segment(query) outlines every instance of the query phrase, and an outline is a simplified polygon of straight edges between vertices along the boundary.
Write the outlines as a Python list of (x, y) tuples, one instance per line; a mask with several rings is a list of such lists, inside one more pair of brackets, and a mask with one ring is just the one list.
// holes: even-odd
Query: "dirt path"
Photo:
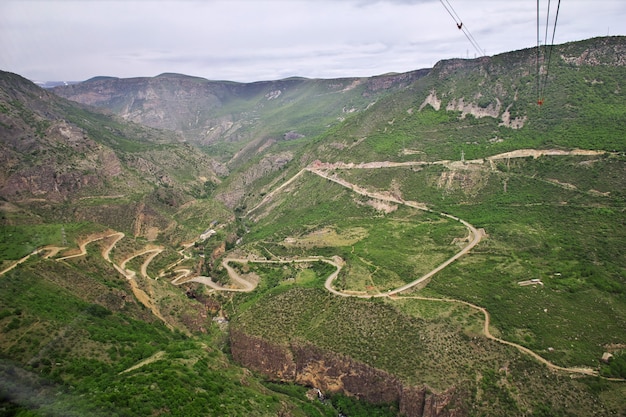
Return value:
[(192, 271), (189, 269), (179, 269), (174, 271), (174, 272), (180, 274), (170, 281), (172, 282), (171, 283), (175, 285), (180, 285), (188, 281), (184, 279), (190, 275)]
[[(341, 163), (327, 164), (317, 163), (302, 170), (284, 184), (266, 196), (264, 200), (247, 213), (252, 212), (262, 205), (270, 201), (274, 194), (301, 175), (303, 171), (308, 171), (341, 185), (357, 193), (368, 197), (432, 212), (424, 205), (416, 202), (406, 201), (389, 193), (372, 192), (338, 177), (328, 173), (328, 170), (337, 169), (369, 169), (430, 164), (421, 162), (396, 163), (390, 162), (374, 162), (365, 164), (345, 164)], [(477, 229), (467, 221), (446, 213), (437, 213), (440, 215), (461, 222), (469, 231), (471, 239), (470, 243), (459, 252), (431, 271), (414, 281), (386, 293), (373, 294), (375, 295), (340, 291), (333, 288), (333, 283), (341, 270), (342, 262), (332, 263), (338, 268), (326, 280), (324, 286), (330, 292), (338, 296), (363, 298), (386, 297), (395, 298), (402, 292), (429, 281), (434, 275), (467, 253), (479, 243), (484, 235), (484, 231)], [(596, 370), (583, 367), (562, 367), (554, 364), (533, 351), (521, 345), (495, 337), (490, 331), (490, 315), (486, 309), (465, 301), (446, 298), (437, 298), (414, 296), (403, 297), (428, 301), (464, 304), (481, 312), (485, 318), (482, 332), (486, 338), (516, 348), (521, 352), (529, 355), (552, 370), (581, 375), (594, 376), (600, 375)], [(599, 155), (605, 152), (599, 152), (579, 150), (570, 151), (548, 150), (543, 151), (529, 150), (521, 150), (513, 152), (505, 153), (486, 158), (490, 163), (494, 160), (510, 158), (519, 158), (531, 156), (535, 158), (544, 155)], [(439, 161), (431, 164), (448, 164), (451, 161)], [(468, 161), (467, 162), (484, 164), (485, 160)], [(237, 273), (231, 268), (228, 275), (233, 276)], [(625, 379), (613, 379), (623, 381)]]
[(125, 269), (126, 264), (131, 260), (135, 258), (146, 254), (151, 253), (152, 255), (147, 258), (142, 264), (140, 270), (141, 276), (148, 278), (147, 273), (147, 268), (148, 264), (152, 261), (154, 257), (163, 251), (163, 248), (157, 248), (147, 248), (131, 255), (124, 259), (119, 264), (120, 268)]
[(246, 216), (248, 216), (260, 206), (264, 205), (272, 199), (276, 193), (277, 193), (297, 179), (301, 175), (302, 175), (305, 170), (301, 170), (296, 174), (288, 180), (272, 191), (265, 196), (262, 201), (255, 206), (246, 213)]
[(240, 275), (228, 264), (232, 261), (241, 262), (244, 260), (238, 259), (223, 259), (222, 266), (227, 270), (229, 277), (238, 284), (243, 287), (243, 291), (249, 292), (255, 289), (256, 285), (240, 277)]
[(163, 351), (159, 351), (147, 358), (128, 368), (118, 373), (118, 375), (120, 375), (134, 370), (151, 363), (155, 362), (164, 358), (167, 352)]
[[(321, 257), (311, 256), (311, 257), (287, 259), (275, 260), (258, 259), (236, 258), (226, 258), (222, 261), (222, 265), (226, 270), (231, 280), (239, 286), (237, 287), (224, 287), (213, 281), (210, 277), (204, 276), (198, 276), (187, 279), (181, 282), (188, 274), (189, 270), (179, 270), (185, 273), (172, 281), (175, 285), (179, 285), (185, 282), (196, 282), (201, 283), (219, 291), (236, 292), (251, 292), (255, 290), (258, 285), (241, 277), (239, 274), (229, 263), (234, 262), (243, 264), (252, 263), (264, 263), (279, 264), (298, 263), (315, 262), (319, 261), (328, 263), (336, 268), (336, 271), (332, 273), (329, 279), (332, 277), (331, 282), (335, 279), (342, 267), (343, 262), (337, 257), (330, 259)], [(331, 288), (328, 290), (339, 295), (345, 295)]]
[(140, 268), (140, 273), (143, 278), (149, 278), (147, 272), (147, 268), (149, 264), (157, 255), (163, 251), (163, 248), (158, 247), (156, 248), (148, 248), (132, 255), (123, 260), (119, 265), (113, 264), (116, 269), (124, 276), (126, 277), (136, 298), (158, 318), (170, 329), (173, 330), (173, 326), (163, 317), (158, 306), (154, 304), (151, 296), (142, 289), (139, 286), (136, 279), (136, 272), (131, 270), (126, 269), (126, 263), (135, 258), (150, 253), (152, 254), (144, 260)]
[(8, 267), (1, 271), (0, 272), (0, 276), (1, 276), (13, 269), (18, 265), (24, 262), (30, 258), (32, 256), (37, 254), (41, 252), (41, 251), (42, 250), (38, 249), (20, 259)]
[(115, 232), (107, 234), (91, 236), (84, 241), (79, 244), (79, 253), (66, 256), (60, 258), (56, 258), (57, 261), (69, 259), (83, 256), (87, 254), (87, 250), (86, 249), (87, 245), (93, 242), (105, 239), (106, 238), (114, 236), (118, 236), (116, 240), (106, 248), (102, 250), (102, 255), (107, 261), (112, 262), (109, 258), (109, 254), (111, 250), (119, 240), (125, 236), (122, 232)]
[[(386, 293), (370, 294), (336, 290), (333, 285), (343, 266), (343, 260), (336, 256), (331, 259), (315, 256), (285, 260), (275, 260), (232, 258), (226, 258), (221, 262), (231, 279), (240, 288), (227, 288), (216, 283), (209, 277), (201, 276), (189, 277), (191, 270), (182, 268), (175, 270), (179, 275), (171, 281), (175, 286), (187, 282), (197, 282), (208, 286), (217, 291), (250, 292), (256, 288), (256, 284), (242, 278), (229, 263), (282, 263), (322, 261), (334, 266), (336, 270), (327, 277), (324, 285), (327, 291), (339, 296), (364, 298), (387, 297), (391, 299), (408, 298), (429, 301), (463, 304), (481, 312), (484, 317), (484, 325), (482, 331), (486, 338), (515, 348), (522, 352), (531, 356), (551, 369), (579, 375), (598, 376), (598, 372), (592, 369), (581, 367), (566, 368), (553, 364), (528, 348), (493, 336), (490, 331), (490, 315), (486, 309), (462, 300), (413, 296), (397, 297), (401, 293), (414, 287), (428, 282), (437, 273), (467, 253), (479, 243), (484, 235), (484, 231), (476, 229), (472, 224), (447, 213), (435, 213), (461, 223), (468, 229), (470, 241), (463, 249), (428, 273), (409, 283)], [(402, 205), (426, 211), (433, 212), (422, 203), (407, 201), (388, 192), (372, 192), (329, 173), (332, 169), (369, 169), (436, 164), (455, 164), (459, 161), (415, 162), (374, 162), (359, 164), (331, 163), (333, 164), (316, 163), (300, 171), (273, 191), (267, 194), (261, 202), (248, 211), (247, 215), (271, 201), (273, 197), (307, 171), (339, 184), (357, 193), (371, 198)], [(114, 232), (109, 234), (92, 236), (79, 244), (79, 253), (57, 258), (57, 262), (86, 255), (86, 247), (89, 243), (111, 237), (115, 237), (101, 252), (103, 258), (112, 264), (115, 269), (128, 280), (136, 298), (171, 329), (172, 327), (160, 313), (149, 295), (139, 287), (136, 281), (136, 272), (125, 268), (126, 263), (135, 257), (150, 253), (141, 266), (140, 271), (141, 277), (148, 278), (147, 267), (157, 255), (162, 252), (163, 248), (147, 248), (124, 259), (119, 265), (111, 260), (110, 253), (115, 246), (125, 235), (121, 232)], [(466, 163), (481, 164), (499, 159), (564, 155), (599, 155), (605, 153), (585, 150), (562, 151), (558, 150), (538, 150), (526, 149), (495, 155), (482, 160), (466, 161)], [(53, 252), (46, 257), (54, 256), (61, 248), (50, 247), (37, 250), (22, 258), (0, 272), (0, 276), (26, 261), (31, 256), (46, 250)], [(152, 361), (161, 359), (160, 352), (122, 372), (134, 369)], [(180, 253), (183, 259), (168, 267), (169, 271), (187, 258), (183, 249)]]
[[(484, 235), (481, 230), (480, 232), (472, 225), (466, 221), (452, 215), (441, 212), (439, 215), (462, 223), (468, 230), (472, 239), (469, 244), (456, 254), (423, 276), (405, 285), (395, 289), (385, 294), (381, 294), (376, 296), (390, 295), (394, 295), (402, 292), (426, 282), (427, 283), (434, 275), (442, 270), (453, 262), (469, 252), (474, 247), (479, 243)], [(359, 194), (372, 198), (407, 206), (429, 212), (434, 212), (422, 204), (415, 202), (404, 200), (388, 193), (372, 192), (360, 187), (345, 180), (329, 174), (323, 170), (312, 168), (307, 168), (308, 171), (341, 185)], [(327, 281), (326, 288), (330, 290), (331, 284)]]
[(108, 237), (115, 236), (115, 238), (107, 247), (103, 249), (102, 253), (102, 257), (109, 262), (113, 262), (110, 258), (110, 253), (115, 246), (121, 239), (125, 237), (125, 234), (121, 232), (117, 232), (110, 235)]
[(532, 157), (536, 159), (541, 156), (596, 156), (605, 154), (607, 152), (601, 151), (575, 149), (569, 151), (554, 149), (543, 150), (529, 149), (520, 149), (513, 151), (495, 155), (485, 158), (487, 160), (493, 160), (515, 158), (519, 158)]
[[(157, 248), (149, 250), (148, 250), (143, 253), (151, 253), (144, 261), (141, 266), (140, 270), (141, 274), (144, 278), (150, 278), (147, 273), (147, 269), (152, 260), (164, 250), (163, 248)], [(157, 278), (154, 279), (158, 279), (158, 276)]]
[[(332, 283), (337, 277), (343, 266), (343, 261), (335, 259), (331, 260), (322, 258), (308, 258), (284, 260), (260, 260), (238, 259), (232, 259), (224, 260), (225, 263), (232, 262), (249, 263), (284, 263), (299, 262), (324, 261), (336, 267), (336, 270), (325, 280), (325, 287), (329, 292), (342, 297), (349, 297), (362, 298), (366, 299), (380, 297), (388, 297), (392, 300), (405, 298), (436, 302), (441, 302), (463, 304), (481, 312), (484, 317), (484, 322), (482, 332), (486, 338), (515, 348), (521, 352), (529, 355), (546, 366), (550, 369), (567, 373), (591, 376), (599, 376), (598, 372), (594, 369), (582, 367), (573, 367), (569, 368), (556, 365), (533, 351), (521, 345), (501, 339), (493, 335), (490, 331), (490, 316), (487, 310), (483, 307), (461, 300), (446, 298), (440, 298), (416, 296), (406, 296), (398, 297), (397, 294), (415, 285), (415, 281), (388, 293), (383, 293), (374, 295), (368, 294), (359, 294), (350, 292), (340, 291), (333, 288)], [(246, 282), (246, 288), (233, 289), (221, 287), (213, 282), (207, 277), (197, 277), (204, 279), (196, 281), (204, 283), (217, 290), (228, 291), (250, 292), (257, 286), (251, 286), (247, 281), (243, 280), (233, 268), (229, 266), (228, 268), (229, 276), (235, 281), (241, 283)], [(624, 379), (614, 378), (605, 378), (616, 381), (624, 381)]]
[(146, 278), (149, 278), (147, 274), (147, 268), (149, 264), (159, 253), (163, 251), (163, 248), (148, 248), (132, 255), (123, 260), (118, 266), (110, 257), (110, 253), (119, 241), (126, 236), (121, 232), (114, 232), (100, 236), (93, 236), (84, 241), (79, 244), (79, 253), (55, 259), (59, 261), (87, 255), (86, 246), (90, 243), (110, 237), (115, 237), (101, 252), (102, 257), (107, 261), (123, 276), (127, 279), (133, 293), (139, 302), (147, 308), (169, 328), (173, 330), (173, 328), (161, 314), (159, 309), (153, 304), (152, 299), (148, 294), (139, 287), (136, 281), (136, 272), (125, 268), (126, 263), (135, 257), (150, 253), (152, 254), (141, 264), (141, 275)]
[(487, 310), (484, 308), (468, 302), (460, 300), (447, 298), (440, 298), (416, 296), (403, 296), (396, 299), (403, 299), (407, 298), (427, 301), (463, 304), (481, 312), (484, 317), (484, 323), (482, 331), (486, 338), (515, 348), (522, 352), (531, 356), (538, 361), (546, 365), (549, 369), (561, 371), (572, 374), (579, 374), (591, 376), (598, 376), (598, 372), (590, 368), (578, 367), (567, 368), (556, 365), (542, 357), (533, 351), (521, 345), (494, 336), (490, 331), (490, 316)]

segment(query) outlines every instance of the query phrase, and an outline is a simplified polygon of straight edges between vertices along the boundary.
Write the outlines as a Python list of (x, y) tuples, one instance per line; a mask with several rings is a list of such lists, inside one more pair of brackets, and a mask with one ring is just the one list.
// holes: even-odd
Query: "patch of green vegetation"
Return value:
[[(373, 272), (374, 286), (385, 291), (414, 280), (432, 269), (459, 250), (459, 246), (453, 243), (454, 239), (464, 238), (468, 232), (462, 224), (431, 213), (400, 206), (393, 213), (385, 214), (368, 205), (369, 198), (356, 195), (343, 187), (320, 178), (307, 176), (307, 181), (298, 185), (300, 192), (307, 195), (307, 200), (290, 199), (281, 201), (280, 206), (274, 208), (246, 237), (246, 241), (263, 240), (262, 244), (255, 244), (274, 256), (339, 255), (347, 261), (348, 267), (336, 283), (340, 288), (345, 287), (345, 278), (352, 262), (364, 262), (377, 266)], [(283, 245), (285, 238), (305, 235), (328, 226), (348, 230), (357, 226), (367, 230), (367, 236), (348, 246), (343, 247), (331, 246), (325, 247), (320, 244), (314, 249), (297, 245)]]
[(371, 416), (380, 417), (390, 417), (397, 416), (399, 411), (397, 404), (367, 404), (350, 397), (341, 394), (338, 394), (331, 396), (330, 401), (331, 403), (341, 415), (359, 417), (367, 417)]
[[(525, 345), (560, 364), (582, 364), (595, 365), (602, 353), (600, 345), (616, 342), (624, 337), (624, 331), (614, 319), (626, 314), (626, 307), (621, 296), (626, 289), (623, 274), (624, 256), (619, 248), (626, 237), (620, 225), (624, 216), (612, 209), (622, 201), (618, 191), (615, 198), (598, 197), (556, 185), (542, 179), (543, 174), (536, 173), (532, 176), (511, 176), (506, 191), (485, 193), (482, 201), (475, 199), (472, 205), (449, 206), (449, 210), (477, 226), (485, 228), (490, 237), (472, 251), (472, 255), (462, 259), (442, 272), (431, 283), (429, 288), (443, 295), (458, 298), (484, 306), (490, 311), (494, 325), (503, 332), (505, 338)], [(545, 286), (521, 287), (516, 282), (539, 278)], [(520, 339), (516, 335), (521, 329), (530, 329), (532, 336)], [(574, 185), (580, 183), (570, 176), (560, 178)]]
[[(438, 274), (427, 289), (432, 294), (460, 299), (486, 307), (491, 313), (493, 323), (505, 339), (523, 344), (561, 365), (596, 365), (602, 353), (600, 346), (607, 343), (616, 343), (624, 337), (624, 331), (614, 318), (626, 315), (626, 307), (621, 296), (626, 290), (623, 267), (626, 263), (621, 246), (626, 237), (622, 228), (623, 214), (618, 208), (623, 205), (624, 157), (606, 156), (522, 158), (498, 161), (498, 171), (470, 171), (472, 175), (450, 171), (443, 166), (428, 166), (415, 170), (404, 168), (339, 171), (340, 176), (371, 190), (399, 189), (404, 199), (424, 202), (435, 209), (452, 213), (487, 231), (488, 237), (468, 255)], [(417, 217), (406, 216), (404, 209), (370, 220), (366, 214), (358, 217), (359, 209), (345, 212), (347, 201), (328, 212), (343, 214), (344, 219), (332, 219), (335, 227), (368, 225), (368, 237), (349, 248), (333, 248), (333, 253), (344, 257), (347, 263), (336, 283), (337, 288), (363, 290), (368, 286), (386, 288), (381, 283), (398, 286), (403, 282), (397, 275), (412, 276), (404, 267), (419, 263), (426, 269), (434, 267), (411, 255), (412, 262), (403, 261), (402, 254), (417, 241), (423, 249), (424, 239), (442, 235), (426, 258), (433, 263), (439, 253), (449, 256), (444, 245), (463, 235), (462, 229), (448, 228), (437, 219), (424, 214)], [(333, 184), (327, 198), (339, 201), (349, 195)], [(539, 278), (545, 286), (520, 287), (517, 282)], [(459, 182), (443, 186), (439, 178), (453, 175)], [(281, 225), (289, 224), (290, 212), (282, 213)], [(296, 218), (300, 218), (315, 213), (314, 209)], [(279, 250), (276, 244), (269, 251)], [(404, 217), (406, 223), (397, 222)]]
[[(112, 116), (89, 111), (82, 107), (66, 105), (64, 109), (66, 113), (67, 120), (84, 129), (86, 134), (91, 138), (96, 141), (124, 153), (132, 153), (157, 149), (162, 146), (148, 140), (141, 140), (143, 135), (140, 131), (146, 132), (151, 129), (141, 126), (141, 127), (117, 120)], [(165, 136), (165, 132), (159, 132), (153, 129), (154, 136), (152, 139)], [(165, 148), (169, 148), (166, 144)]]
[[(47, 128), (51, 125), (50, 121), (43, 118), (39, 116), (33, 111), (23, 104), (25, 103), (18, 100), (12, 100), (7, 104), (16, 111), (18, 115), (23, 121), (28, 126), (34, 130), (35, 134), (39, 137), (43, 137)], [(4, 111), (3, 111), (3, 113), (9, 113)]]
[(331, 265), (322, 261), (304, 263), (296, 262), (281, 264), (257, 263), (249, 263), (250, 270), (261, 277), (261, 281), (259, 284), (258, 291), (262, 292), (281, 285), (288, 286), (311, 287), (322, 287), (324, 280), (336, 269)]
[[(468, 254), (442, 271), (418, 295), (452, 298), (485, 307), (491, 315), (491, 332), (502, 338), (526, 346), (557, 365), (598, 368), (603, 376), (624, 377), (624, 354), (618, 354), (607, 365), (599, 362), (606, 345), (624, 343), (626, 308), (624, 204), (626, 109), (620, 89), (625, 67), (604, 64), (615, 59), (611, 45), (620, 38), (562, 46), (552, 68), (544, 106), (536, 108), (533, 51), (519, 51), (486, 59), (441, 63), (419, 82), (393, 95), (372, 95), (361, 83), (351, 96), (340, 94), (348, 85), (324, 86), (312, 81), (276, 83), (281, 93), (270, 98), (255, 88), (223, 104), (215, 114), (235, 123), (237, 141), (211, 143), (206, 154), (229, 162), (232, 174), (218, 186), (205, 158), (185, 145), (175, 145), (170, 133), (140, 127), (66, 103), (53, 108), (92, 139), (115, 150), (126, 173), (102, 186), (102, 196), (58, 203), (29, 202), (30, 212), (2, 213), (0, 256), (3, 267), (46, 244), (60, 245), (105, 227), (133, 231), (140, 206), (145, 228), (160, 228), (157, 243), (169, 246), (149, 267), (151, 277), (177, 260), (173, 245), (195, 240), (214, 219), (226, 225), (214, 239), (190, 251), (212, 262), (213, 250), (222, 246), (267, 257), (339, 256), (346, 262), (335, 284), (336, 288), (373, 294), (403, 285), (428, 271), (459, 250), (468, 231), (459, 222), (393, 204), (377, 209), (370, 199), (308, 172), (251, 214), (254, 221), (231, 223), (232, 211), (210, 197), (229, 195), (245, 170), (260, 164), (267, 152), (289, 151), (293, 157), (282, 169), (248, 183), (236, 212), (240, 215), (312, 160), (354, 162), (468, 160), (522, 148), (599, 149), (613, 152), (600, 156), (503, 159), (479, 166), (437, 165), (369, 170), (336, 170), (335, 174), (371, 191), (385, 191), (459, 217), (485, 230), (488, 236)], [(302, 388), (260, 384), (257, 378), (231, 364), (221, 351), (225, 337), (210, 325), (204, 335), (183, 336), (166, 328), (134, 300), (124, 279), (98, 254), (103, 242), (88, 246), (88, 256), (57, 262), (36, 257), (0, 277), (0, 382), (20, 381), (35, 394), (15, 407), (16, 412), (65, 415), (192, 415), (208, 412), (227, 415), (328, 415), (328, 409), (302, 399)], [(624, 387), (596, 377), (577, 380), (549, 370), (513, 348), (483, 338), (481, 312), (456, 302), (416, 300), (346, 299), (326, 293), (321, 284), (334, 267), (322, 262), (237, 265), (260, 276), (260, 285), (252, 294), (212, 295), (234, 319), (232, 323), (272, 342), (304, 341), (393, 373), (405, 381), (444, 390), (455, 384), (469, 388), (474, 415), (583, 415), (623, 413)], [(23, 122), (34, 135), (42, 137), (51, 124), (18, 100), (0, 104), (0, 112)], [(344, 231), (363, 230), (358, 239), (331, 243), (318, 239), (301, 245), (288, 243), (324, 230)], [(138, 284), (160, 292), (155, 303), (165, 310), (184, 295), (160, 281)], [(352, 415), (378, 413), (340, 395), (331, 408)], [(119, 244), (113, 256), (116, 261), (146, 244), (145, 240)], [(83, 158), (78, 152), (62, 144), (53, 150), (59, 158)], [(23, 156), (28, 165), (39, 163), (51, 151), (44, 149)], [(523, 125), (514, 130), (502, 123), (505, 109)], [(571, 59), (586, 56), (590, 47), (602, 66)], [(1, 398), (14, 398), (7, 383), (0, 388)], [(304, 137), (285, 140), (294, 125)], [(218, 265), (212, 272), (218, 281), (228, 279)], [(433, 106), (423, 104), (431, 93), (441, 102)], [(169, 311), (172, 315), (193, 310), (176, 305)], [(127, 265), (138, 270), (144, 258), (138, 257)], [(255, 137), (264, 150), (244, 145)], [(541, 284), (520, 287), (519, 281), (540, 280)], [(496, 117), (477, 113), (499, 107)], [(90, 225), (75, 223), (77, 218), (94, 221)], [(162, 353), (164, 359), (142, 362)], [(336, 118), (345, 109), (345, 122)]]
[(47, 245), (60, 246), (71, 244), (80, 235), (94, 231), (94, 226), (87, 223), (75, 223), (53, 224), (48, 223), (44, 224), (10, 225), (0, 225), (0, 260), (17, 260), (23, 257), (37, 249)]
[(434, 389), (443, 390), (453, 385), (466, 387), (473, 395), (469, 401), (477, 415), (510, 415), (511, 409), (529, 413), (541, 410), (540, 403), (548, 404), (557, 413), (565, 411), (565, 404), (570, 401), (579, 407), (572, 415), (583, 415), (595, 407), (593, 397), (588, 394), (586, 386), (566, 376), (557, 375), (516, 350), (488, 340), (474, 332), (467, 332), (467, 325), (480, 317), (463, 306), (447, 307), (439, 301), (403, 300), (399, 309), (394, 302), (336, 297), (321, 290), (293, 288), (287, 291), (268, 293), (245, 311), (240, 311), (231, 325), (248, 333), (279, 344), (291, 343), (295, 341), (312, 343), (319, 347), (348, 356), (353, 359), (390, 372), (409, 384), (426, 384)]
[[(131, 301), (133, 295), (127, 294), (125, 303), (120, 293), (82, 292), (77, 280), (64, 288), (56, 281), (59, 271), (41, 269), (35, 265), (19, 267), (3, 276), (0, 282), (0, 352), (0, 394), (10, 400), (9, 407), (34, 415), (146, 415), (165, 412), (170, 415), (188, 416), (209, 413), (233, 415), (275, 415), (287, 409), (294, 416), (306, 415), (300, 408), (301, 402), (292, 401), (288, 396), (265, 389), (256, 378), (233, 366), (217, 347), (223, 335), (214, 327), (206, 335), (190, 338), (179, 332), (172, 332)], [(102, 279), (95, 268), (89, 267), (87, 273), (75, 272), (83, 281)], [(90, 264), (89, 257), (82, 264), (83, 268)], [(15, 392), (15, 387), (21, 387), (22, 392)]]
[(621, 378), (626, 379), (626, 352), (620, 352), (612, 357), (608, 360), (608, 364), (602, 366), (600, 372), (601, 375), (606, 377)]

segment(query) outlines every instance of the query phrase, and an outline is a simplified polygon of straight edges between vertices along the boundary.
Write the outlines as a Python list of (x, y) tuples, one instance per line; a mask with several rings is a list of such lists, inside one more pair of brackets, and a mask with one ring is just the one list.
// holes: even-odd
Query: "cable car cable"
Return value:
[[(537, 72), (537, 103), (540, 107), (544, 101), (543, 97), (547, 84), (552, 53), (554, 44), (554, 40), (557, 26), (561, 0), (558, 1), (557, 6), (552, 33), (552, 38), (549, 47), (547, 42), (550, 19), (549, 21), (550, 11), (550, 0), (548, 0), (548, 5), (545, 30), (543, 54), (541, 52), (540, 25), (540, 2), (537, 0), (537, 54), (536, 58)], [(545, 62), (545, 70), (543, 76), (541, 73), (541, 68), (540, 61)], [(546, 60), (546, 48), (548, 52)]]
[(453, 7), (448, 0), (439, 0), (444, 7), (448, 13), (453, 19), (458, 29), (461, 30), (468, 40), (480, 55), (485, 56), (484, 52), (476, 40), (467, 27), (462, 21), (460, 17), (456, 12)]
[(560, 6), (560, 0), (559, 0), (557, 4), (557, 8), (555, 18), (553, 29), (552, 37), (549, 49), (548, 50), (548, 56), (545, 74), (543, 87), (542, 88), (542, 92), (544, 92), (546, 88), (547, 83), (549, 74), (551, 59), (552, 52), (554, 47), (554, 42), (556, 29), (558, 18)]

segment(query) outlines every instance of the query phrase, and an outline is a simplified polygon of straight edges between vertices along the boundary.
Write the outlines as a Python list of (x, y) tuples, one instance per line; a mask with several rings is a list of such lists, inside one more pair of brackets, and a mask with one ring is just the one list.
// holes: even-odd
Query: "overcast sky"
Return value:
[[(176, 72), (210, 79), (249, 82), (299, 76), (314, 78), (333, 78), (349, 76), (367, 76), (432, 67), (438, 60), (456, 57), (472, 58), (480, 54), (457, 25), (441, 0), (206, 0), (202, 1), (24, 0), (0, 0), (0, 69), (13, 72), (37, 81), (78, 81), (101, 75), (121, 77), (153, 76), (166, 72)], [(488, 55), (537, 46), (537, 2), (533, 0), (447, 0), (477, 44)], [(626, 35), (626, 0), (565, 0), (561, 3), (554, 40), (556, 44), (606, 35)], [(540, 37), (543, 43), (549, 0), (540, 0)], [(553, 0), (549, 21), (553, 24), (558, 0)], [(547, 35), (549, 44), (553, 33), (551, 26)]]

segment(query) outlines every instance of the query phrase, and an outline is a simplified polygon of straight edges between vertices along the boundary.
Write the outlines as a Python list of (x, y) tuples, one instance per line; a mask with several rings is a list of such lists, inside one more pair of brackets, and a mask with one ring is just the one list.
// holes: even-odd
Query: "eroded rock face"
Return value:
[(435, 393), (425, 386), (420, 387), (406, 386), (397, 378), (387, 372), (354, 360), (347, 356), (321, 349), (308, 343), (293, 342), (288, 345), (273, 343), (236, 329), (231, 329), (230, 340), (232, 354), (235, 361), (246, 367), (262, 373), (272, 380), (295, 383), (316, 388), (328, 393), (342, 393), (372, 403), (399, 403), (400, 415), (411, 417), (461, 417), (469, 415), (464, 403), (467, 394), (453, 387), (442, 393)]
[(296, 372), (296, 365), (292, 354), (288, 347), (270, 343), (260, 338), (249, 336), (240, 331), (232, 330), (230, 334), (231, 352), (235, 360), (245, 366), (269, 376), (274, 380), (295, 382)]
[(295, 382), (301, 385), (313, 386), (325, 392), (343, 392), (372, 403), (388, 403), (398, 401), (398, 395), (400, 383), (395, 377), (386, 372), (353, 360), (349, 357), (326, 351), (309, 344), (291, 344), (290, 349), (293, 353), (296, 367)]
[(227, 191), (221, 193), (216, 195), (216, 199), (221, 200), (227, 207), (233, 208), (242, 201), (251, 184), (268, 174), (279, 170), (288, 164), (293, 158), (293, 154), (287, 151), (276, 154), (269, 154), (264, 156), (257, 164), (253, 165), (232, 180), (232, 184)]
[[(466, 101), (464, 97), (451, 99), (445, 106), (445, 111), (457, 111), (461, 113), (460, 118), (463, 119), (469, 114), (476, 118), (490, 117), (500, 119), (501, 123), (498, 125), (514, 129), (521, 129), (528, 118), (526, 116), (518, 117), (512, 117), (510, 111), (513, 104), (509, 104), (503, 112), (502, 109), (503, 103), (497, 98), (486, 107), (482, 107), (470, 100)], [(443, 101), (437, 95), (436, 91), (432, 90), (417, 110), (422, 111), (426, 106), (430, 106), (437, 111), (441, 110)], [(515, 95), (514, 101), (518, 100)]]

